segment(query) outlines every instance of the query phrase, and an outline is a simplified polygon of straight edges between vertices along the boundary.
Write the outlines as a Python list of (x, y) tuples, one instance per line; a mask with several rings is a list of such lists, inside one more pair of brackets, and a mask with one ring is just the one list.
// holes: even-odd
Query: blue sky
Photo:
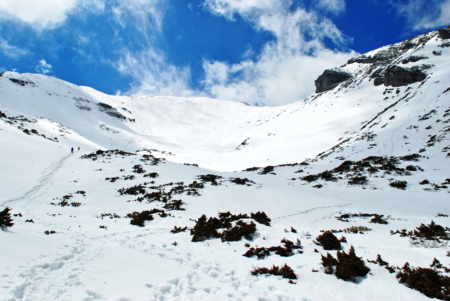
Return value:
[(63, 79), (78, 85), (89, 86), (108, 94), (130, 94), (202, 96), (245, 102), (258, 105), (280, 105), (303, 99), (314, 91), (314, 81), (325, 69), (341, 65), (353, 56), (450, 24), (450, 0), (315, 0), (179, 0), (175, 1), (149, 0), (4, 0), (0, 2), (0, 70), (41, 73)]

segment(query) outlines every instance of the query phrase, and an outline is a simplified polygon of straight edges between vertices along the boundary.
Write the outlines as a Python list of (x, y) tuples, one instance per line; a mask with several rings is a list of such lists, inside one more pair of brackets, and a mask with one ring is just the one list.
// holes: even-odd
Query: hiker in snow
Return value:
[(72, 154), (74, 150), (74, 149), (72, 146), (71, 151)]
[(78, 147), (78, 151), (80, 151), (80, 147)]

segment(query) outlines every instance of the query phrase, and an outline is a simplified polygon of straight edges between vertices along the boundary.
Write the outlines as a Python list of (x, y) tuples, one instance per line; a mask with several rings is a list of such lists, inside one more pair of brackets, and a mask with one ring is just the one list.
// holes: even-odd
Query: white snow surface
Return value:
[[(7, 72), (0, 77), (0, 110), (8, 117), (0, 117), (0, 211), (10, 206), (15, 225), (0, 233), (0, 300), (429, 300), (426, 296), (399, 283), (394, 273), (365, 260), (374, 260), (379, 255), (392, 266), (401, 267), (406, 262), (415, 267), (429, 267), (434, 257), (449, 268), (448, 246), (436, 248), (413, 247), (408, 238), (390, 234), (390, 230), (413, 230), (422, 223), (429, 224), (432, 220), (445, 227), (450, 227), (450, 218), (436, 214), (450, 215), (449, 127), (450, 123), (450, 47), (439, 47), (445, 42), (433, 32), (423, 36), (432, 37), (425, 45), (407, 50), (395, 63), (403, 67), (430, 65), (425, 81), (399, 87), (375, 86), (367, 73), (370, 65), (354, 63), (339, 67), (355, 75), (354, 80), (340, 85), (334, 89), (282, 107), (255, 107), (240, 103), (216, 99), (152, 96), (110, 96), (87, 87), (81, 87), (44, 75)], [(321, 264), (321, 255), (328, 253), (312, 241), (322, 230), (343, 229), (352, 226), (365, 226), (373, 229), (364, 234), (342, 233), (348, 241), (342, 245), (347, 252), (351, 245), (372, 271), (354, 283), (325, 274)], [(200, 216), (213, 217), (228, 211), (234, 214), (248, 214), (263, 210), (271, 219), (271, 227), (255, 222), (257, 230), (252, 240), (222, 242), (220, 238), (193, 243), (190, 230)], [(118, 189), (144, 184), (146, 192), (169, 191), (174, 187), (199, 181), (198, 176), (207, 174), (222, 176), (217, 186), (205, 183), (198, 197), (184, 193), (172, 195), (172, 199), (182, 199), (184, 211), (164, 209), (172, 215), (163, 218), (156, 214), (142, 227), (131, 225), (127, 213), (163, 208), (163, 202), (135, 201), (140, 195), (120, 195)], [(349, 185), (346, 173), (335, 181), (316, 180), (310, 183), (299, 178), (336, 168), (346, 160), (358, 161), (371, 156), (404, 156), (419, 153), (418, 161), (399, 160), (398, 167), (415, 166), (420, 168), (407, 174), (392, 172), (360, 173), (368, 178), (366, 185)], [(242, 256), (249, 248), (278, 246), (283, 238), (302, 243), (304, 253), (282, 258), (274, 253), (262, 260)], [(250, 272), (257, 267), (281, 266), (287, 263), (299, 278), (292, 284), (279, 276), (252, 276)], [(388, 225), (369, 223), (370, 218), (350, 218), (348, 223), (334, 218), (345, 213), (375, 213), (385, 215)], [(96, 160), (80, 158), (99, 150), (122, 150), (133, 154), (100, 156)], [(72, 195), (68, 202), (82, 203), (77, 207), (57, 205), (65, 195)], [(239, 185), (231, 182), (231, 178), (247, 178), (255, 184)], [(393, 188), (388, 184), (397, 181), (408, 181), (405, 190)], [(399, 63), (411, 55), (428, 58), (406, 64)], [(174, 234), (170, 232), (175, 226), (188, 227), (187, 231)], [(146, 159), (150, 155), (163, 159), (156, 166)], [(135, 165), (141, 165), (145, 173), (132, 172)], [(272, 172), (261, 174), (265, 166), (275, 166)], [(160, 177), (152, 178), (142, 175), (157, 172)], [(241, 171), (251, 167), (262, 167), (255, 171)], [(113, 183), (104, 178), (121, 177)], [(130, 175), (136, 176), (128, 181), (122, 177)], [(119, 217), (101, 216), (116, 213)], [(429, 184), (418, 184), (427, 178)], [(45, 236), (44, 231), (57, 232)]]

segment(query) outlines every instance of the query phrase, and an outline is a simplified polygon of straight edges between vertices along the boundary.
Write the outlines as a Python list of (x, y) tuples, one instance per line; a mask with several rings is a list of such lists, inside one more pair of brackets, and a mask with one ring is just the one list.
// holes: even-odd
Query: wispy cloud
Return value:
[(123, 75), (130, 76), (134, 81), (131, 87), (128, 91), (118, 91), (118, 94), (131, 94), (162, 95), (189, 96), (201, 94), (192, 90), (189, 86), (190, 74), (189, 68), (177, 67), (168, 63), (163, 53), (155, 49), (152, 48), (138, 53), (133, 53), (125, 49), (123, 57), (115, 66)]
[(404, 17), (412, 28), (414, 30), (431, 29), (448, 25), (450, 24), (450, 0), (409, 0), (405, 1), (391, 0), (388, 3), (396, 9), (399, 15)]
[(335, 14), (339, 14), (345, 11), (345, 6), (346, 8), (345, 1), (343, 0), (317, 0), (319, 1), (315, 1), (315, 4), (316, 8), (321, 9), (319, 10), (330, 12)]
[(17, 59), (24, 55), (26, 55), (28, 52), (29, 51), (23, 50), (15, 46), (8, 44), (10, 43), (1, 37), (0, 38), (0, 51), (5, 55), (8, 57), (15, 59)]
[[(338, 66), (357, 53), (346, 50), (346, 46), (349, 41), (330, 20), (313, 11), (308, 11), (302, 8), (290, 12), (291, 1), (241, 0), (205, 0), (205, 6), (211, 13), (222, 16), (232, 21), (235, 15), (239, 14), (253, 25), (255, 29), (270, 32), (276, 39), (266, 44), (256, 61), (247, 60), (231, 65), (225, 62), (213, 61), (205, 61), (203, 65), (206, 74), (204, 82), (207, 91), (215, 97), (264, 105), (280, 105), (303, 99), (314, 91), (314, 79), (322, 73), (324, 69)], [(329, 37), (337, 49), (328, 49), (322, 41)]]

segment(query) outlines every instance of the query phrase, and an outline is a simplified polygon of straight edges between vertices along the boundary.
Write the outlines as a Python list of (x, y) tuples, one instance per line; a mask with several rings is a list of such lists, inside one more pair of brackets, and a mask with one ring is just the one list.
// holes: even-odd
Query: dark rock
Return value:
[(367, 56), (363, 54), (363, 55), (350, 59), (347, 63), (350, 64), (355, 63), (370, 64), (374, 62), (374, 61), (372, 56)]
[(353, 77), (352, 75), (346, 72), (337, 70), (334, 70), (326, 69), (323, 74), (319, 76), (315, 82), (316, 90), (315, 92), (318, 93), (324, 92), (332, 89), (341, 83)]
[(448, 26), (444, 28), (438, 30), (439, 36), (443, 39), (450, 39), (450, 26)]
[(13, 78), (9, 78), (10, 80), (11, 81), (22, 86), (24, 86), (28, 84), (35, 85), (35, 83), (30, 81), (26, 81), (18, 79)]
[(433, 51), (432, 54), (438, 56), (442, 55), (442, 51)]
[(402, 61), (402, 64), (406, 64), (410, 62), (416, 62), (420, 60), (427, 59), (429, 58), (425, 56), (411, 56), (407, 58)]
[(98, 105), (99, 111), (104, 112), (108, 115), (119, 119), (126, 120), (126, 117), (119, 112), (116, 109), (109, 105), (105, 103), (100, 102), (96, 104)]
[(419, 67), (415, 66), (411, 68), (407, 68), (394, 65), (386, 69), (384, 73), (384, 82), (385, 86), (391, 86), (396, 87), (403, 86), (417, 82), (421, 82), (426, 78), (427, 74), (422, 71)]

